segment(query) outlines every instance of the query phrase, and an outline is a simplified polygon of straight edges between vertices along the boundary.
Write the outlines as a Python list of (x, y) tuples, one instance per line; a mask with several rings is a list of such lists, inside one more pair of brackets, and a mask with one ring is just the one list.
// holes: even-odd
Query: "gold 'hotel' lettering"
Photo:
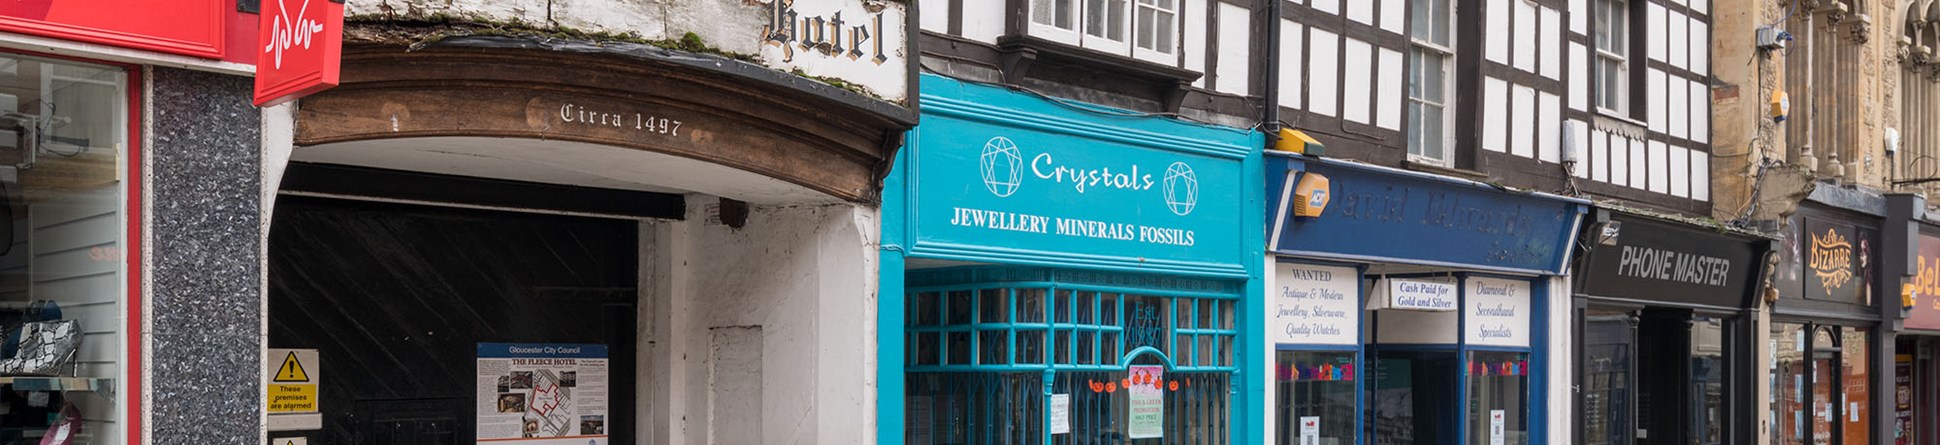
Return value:
[(764, 25), (761, 33), (765, 43), (779, 48), (782, 52), (783, 62), (792, 62), (798, 49), (805, 52), (814, 52), (833, 57), (845, 57), (851, 60), (861, 60), (871, 52), (875, 54), (867, 59), (877, 65), (882, 65), (889, 60), (885, 51), (882, 35), (884, 23), (883, 13), (879, 12), (869, 15), (862, 23), (844, 21), (842, 11), (837, 11), (827, 16), (803, 16), (794, 9), (795, 0), (771, 0), (768, 23)]
[(1815, 233), (1811, 235), (1812, 240), (1810, 252), (1809, 266), (1825, 288), (1830, 289), (1842, 287), (1853, 277), (1852, 264), (1852, 248), (1849, 242), (1832, 229), (1828, 229), (1824, 236)]

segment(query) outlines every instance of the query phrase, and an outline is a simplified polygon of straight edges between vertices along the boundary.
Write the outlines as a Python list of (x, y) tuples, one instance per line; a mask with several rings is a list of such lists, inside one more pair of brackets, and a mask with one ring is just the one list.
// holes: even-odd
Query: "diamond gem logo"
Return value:
[(1164, 176), (1163, 185), (1164, 198), (1170, 210), (1177, 215), (1184, 216), (1190, 214), (1196, 205), (1199, 192), (1199, 184), (1191, 167), (1182, 162), (1175, 162), (1168, 167)]
[(1023, 163), (1018, 148), (1011, 140), (1001, 136), (990, 139), (983, 147), (980, 159), (980, 167), (984, 184), (989, 191), (999, 197), (1007, 197), (1015, 193), (1021, 184), (1021, 170)]

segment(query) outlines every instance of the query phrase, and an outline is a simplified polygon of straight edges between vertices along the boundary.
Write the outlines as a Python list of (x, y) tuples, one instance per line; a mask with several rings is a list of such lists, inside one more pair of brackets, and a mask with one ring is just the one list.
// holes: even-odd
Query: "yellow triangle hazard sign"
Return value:
[(295, 353), (292, 352), (287, 355), (273, 379), (274, 382), (292, 382), (301, 383), (310, 381), (310, 379)]

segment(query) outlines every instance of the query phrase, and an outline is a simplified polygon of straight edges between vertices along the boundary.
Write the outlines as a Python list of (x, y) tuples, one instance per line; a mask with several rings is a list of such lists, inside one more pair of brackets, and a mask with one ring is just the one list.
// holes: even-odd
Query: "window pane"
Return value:
[(1017, 332), (1015, 348), (1016, 358), (1015, 363), (1022, 364), (1044, 364), (1044, 354), (1045, 330), (1023, 330)]
[(1422, 117), (1422, 105), (1419, 101), (1410, 100), (1407, 104), (1406, 115), (1407, 113), (1407, 127), (1409, 134), (1407, 145), (1409, 149), (1409, 154), (1419, 156), (1423, 154), (1423, 146), (1422, 142), (1424, 135), (1424, 130), (1421, 126)]
[(1156, 11), (1149, 8), (1141, 7), (1138, 12), (1138, 18), (1140, 25), (1137, 35), (1138, 35), (1137, 43), (1138, 47), (1148, 49), (1154, 48), (1155, 41), (1156, 28), (1154, 23)]
[(1407, 56), (1408, 76), (1407, 83), (1408, 97), (1418, 99), (1422, 97), (1422, 88), (1424, 64), (1422, 60), (1424, 51), (1419, 48), (1411, 48)]
[(1010, 313), (1008, 294), (1009, 289), (984, 289), (980, 291), (980, 299), (979, 306), (980, 311), (979, 323), (997, 323), (1008, 322)]
[(1300, 443), (1301, 419), (1306, 418), (1316, 421), (1320, 443), (1352, 444), (1356, 442), (1355, 419), (1359, 411), (1356, 395), (1354, 354), (1350, 352), (1312, 352), (1278, 351), (1276, 359), (1275, 390), (1277, 394), (1274, 411), (1279, 429), (1278, 444), (1287, 445)]
[(980, 352), (979, 364), (992, 365), (1000, 365), (1009, 363), (1008, 349), (1010, 337), (1010, 332), (1006, 330), (988, 330), (980, 332), (980, 338), (977, 346)]
[(1055, 345), (1052, 359), (1055, 364), (1067, 364), (1074, 363), (1072, 359), (1072, 338), (1074, 334), (1069, 330), (1058, 330), (1053, 334)]
[(1042, 24), (1054, 24), (1055, 12), (1054, 0), (1033, 0), (1031, 6), (1032, 9), (1031, 14), (1032, 22)]
[(1444, 160), (1445, 130), (1445, 114), (1442, 106), (1424, 105), (1423, 110), (1422, 124), (1423, 130), (1422, 156), (1432, 159)]
[(1097, 334), (1095, 330), (1079, 330), (1077, 333), (1077, 348), (1075, 351), (1077, 364), (1096, 364), (1097, 342), (1096, 338)]
[(1045, 322), (1044, 289), (1017, 289), (1016, 294), (1017, 298), (1016, 321), (1026, 323), (1040, 323)]
[(1056, 11), (1056, 17), (1055, 26), (1066, 29), (1071, 29), (1074, 27), (1073, 18), (1073, 8), (1075, 0), (1054, 0)]
[(1431, 14), (1430, 19), (1433, 24), (1432, 31), (1432, 36), (1429, 40), (1445, 47), (1450, 44), (1450, 22), (1452, 14), (1449, 5), (1449, 0), (1421, 0), (1434, 4), (1434, 9)]
[(1114, 331), (1105, 331), (1100, 334), (1101, 351), (1102, 362), (1106, 364), (1117, 364), (1121, 355), (1119, 346), (1121, 342), (1119, 333)]
[(954, 364), (958, 365), (971, 364), (972, 360), (971, 339), (971, 333), (967, 332), (952, 332), (947, 335), (948, 341), (947, 360), (947, 364)]
[(1770, 349), (1776, 352), (1774, 365), (1771, 369), (1770, 389), (1773, 396), (1767, 403), (1773, 420), (1771, 429), (1772, 443), (1783, 445), (1803, 445), (1806, 441), (1806, 424), (1810, 410), (1806, 403), (1808, 393), (1807, 374), (1806, 343), (1804, 339), (1804, 326), (1798, 323), (1771, 323)]
[(1108, 325), (1117, 325), (1121, 324), (1120, 318), (1118, 314), (1120, 307), (1118, 294), (1100, 294), (1099, 298), (1100, 302), (1101, 314), (1098, 323)]
[(1427, 101), (1440, 104), (1445, 102), (1445, 89), (1447, 85), (1446, 73), (1447, 67), (1447, 57), (1437, 53), (1429, 53), (1423, 55), (1422, 80), (1424, 89), (1422, 98)]
[(1426, 39), (1431, 36), (1433, 26), (1429, 18), (1434, 14), (1432, 0), (1415, 0), (1410, 3), (1410, 18), (1411, 24), (1409, 32), (1411, 37), (1422, 39)]
[(939, 293), (931, 292), (909, 294), (911, 298), (908, 304), (910, 311), (908, 322), (913, 326), (930, 326), (939, 324), (939, 314), (937, 301), (940, 297)]
[(1869, 335), (1861, 328), (1842, 328), (1841, 380), (1843, 384), (1841, 401), (1845, 404), (1841, 407), (1845, 444), (1869, 444), (1869, 430), (1872, 412), (1868, 409), (1871, 404), (1869, 362)]
[(1085, 33), (1089, 35), (1098, 36), (1102, 36), (1104, 32), (1108, 13), (1106, 9), (1107, 0), (1087, 0), (1085, 4)]
[(1582, 390), (1582, 406), (1581, 418), (1585, 445), (1620, 445), (1632, 443), (1635, 430), (1632, 414), (1634, 409), (1631, 402), (1634, 397), (1632, 364), (1634, 333), (1630, 313), (1622, 311), (1589, 310), (1583, 323)]
[(1475, 351), (1470, 354), (1468, 379), (1469, 397), (1469, 443), (1491, 443), (1492, 427), (1498, 414), (1501, 418), (1503, 439), (1501, 443), (1508, 445), (1521, 445), (1529, 443), (1526, 422), (1528, 373), (1526, 353), (1519, 353)]
[(1176, 45), (1174, 42), (1176, 32), (1174, 30), (1176, 19), (1176, 14), (1169, 12), (1160, 12), (1156, 14), (1157, 20), (1155, 23), (1157, 30), (1156, 41), (1157, 47), (1153, 49), (1166, 54), (1172, 54)]
[(1127, 21), (1126, 12), (1126, 1), (1122, 0), (1108, 0), (1107, 5), (1109, 14), (1107, 24), (1108, 30), (1106, 37), (1112, 40), (1121, 41), (1125, 40), (1125, 26)]
[(1627, 8), (1622, 1), (1613, 1), (1610, 14), (1611, 18), (1610, 37), (1610, 47), (1614, 53), (1623, 54), (1627, 45), (1628, 27)]
[(1613, 17), (1611, 15), (1611, 2), (1607, 0), (1598, 0), (1593, 12), (1594, 24), (1593, 32), (1595, 47), (1598, 49), (1609, 49), (1610, 35)]
[(948, 324), (957, 325), (972, 323), (972, 294), (968, 291), (950, 291), (949, 295), (947, 320)]

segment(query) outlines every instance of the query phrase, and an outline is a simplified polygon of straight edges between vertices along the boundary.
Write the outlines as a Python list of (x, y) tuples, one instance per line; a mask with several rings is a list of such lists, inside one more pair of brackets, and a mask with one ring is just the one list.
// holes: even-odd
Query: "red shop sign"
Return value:
[(343, 4), (335, 0), (262, 0), (262, 13), (260, 21), (259, 44), (263, 45), (258, 54), (254, 101), (257, 106), (271, 106), (336, 86), (339, 81), (343, 32)]
[(235, 17), (233, 2), (204, 0), (0, 0), (0, 30), (68, 40), (213, 59), (223, 58), (227, 21)]

